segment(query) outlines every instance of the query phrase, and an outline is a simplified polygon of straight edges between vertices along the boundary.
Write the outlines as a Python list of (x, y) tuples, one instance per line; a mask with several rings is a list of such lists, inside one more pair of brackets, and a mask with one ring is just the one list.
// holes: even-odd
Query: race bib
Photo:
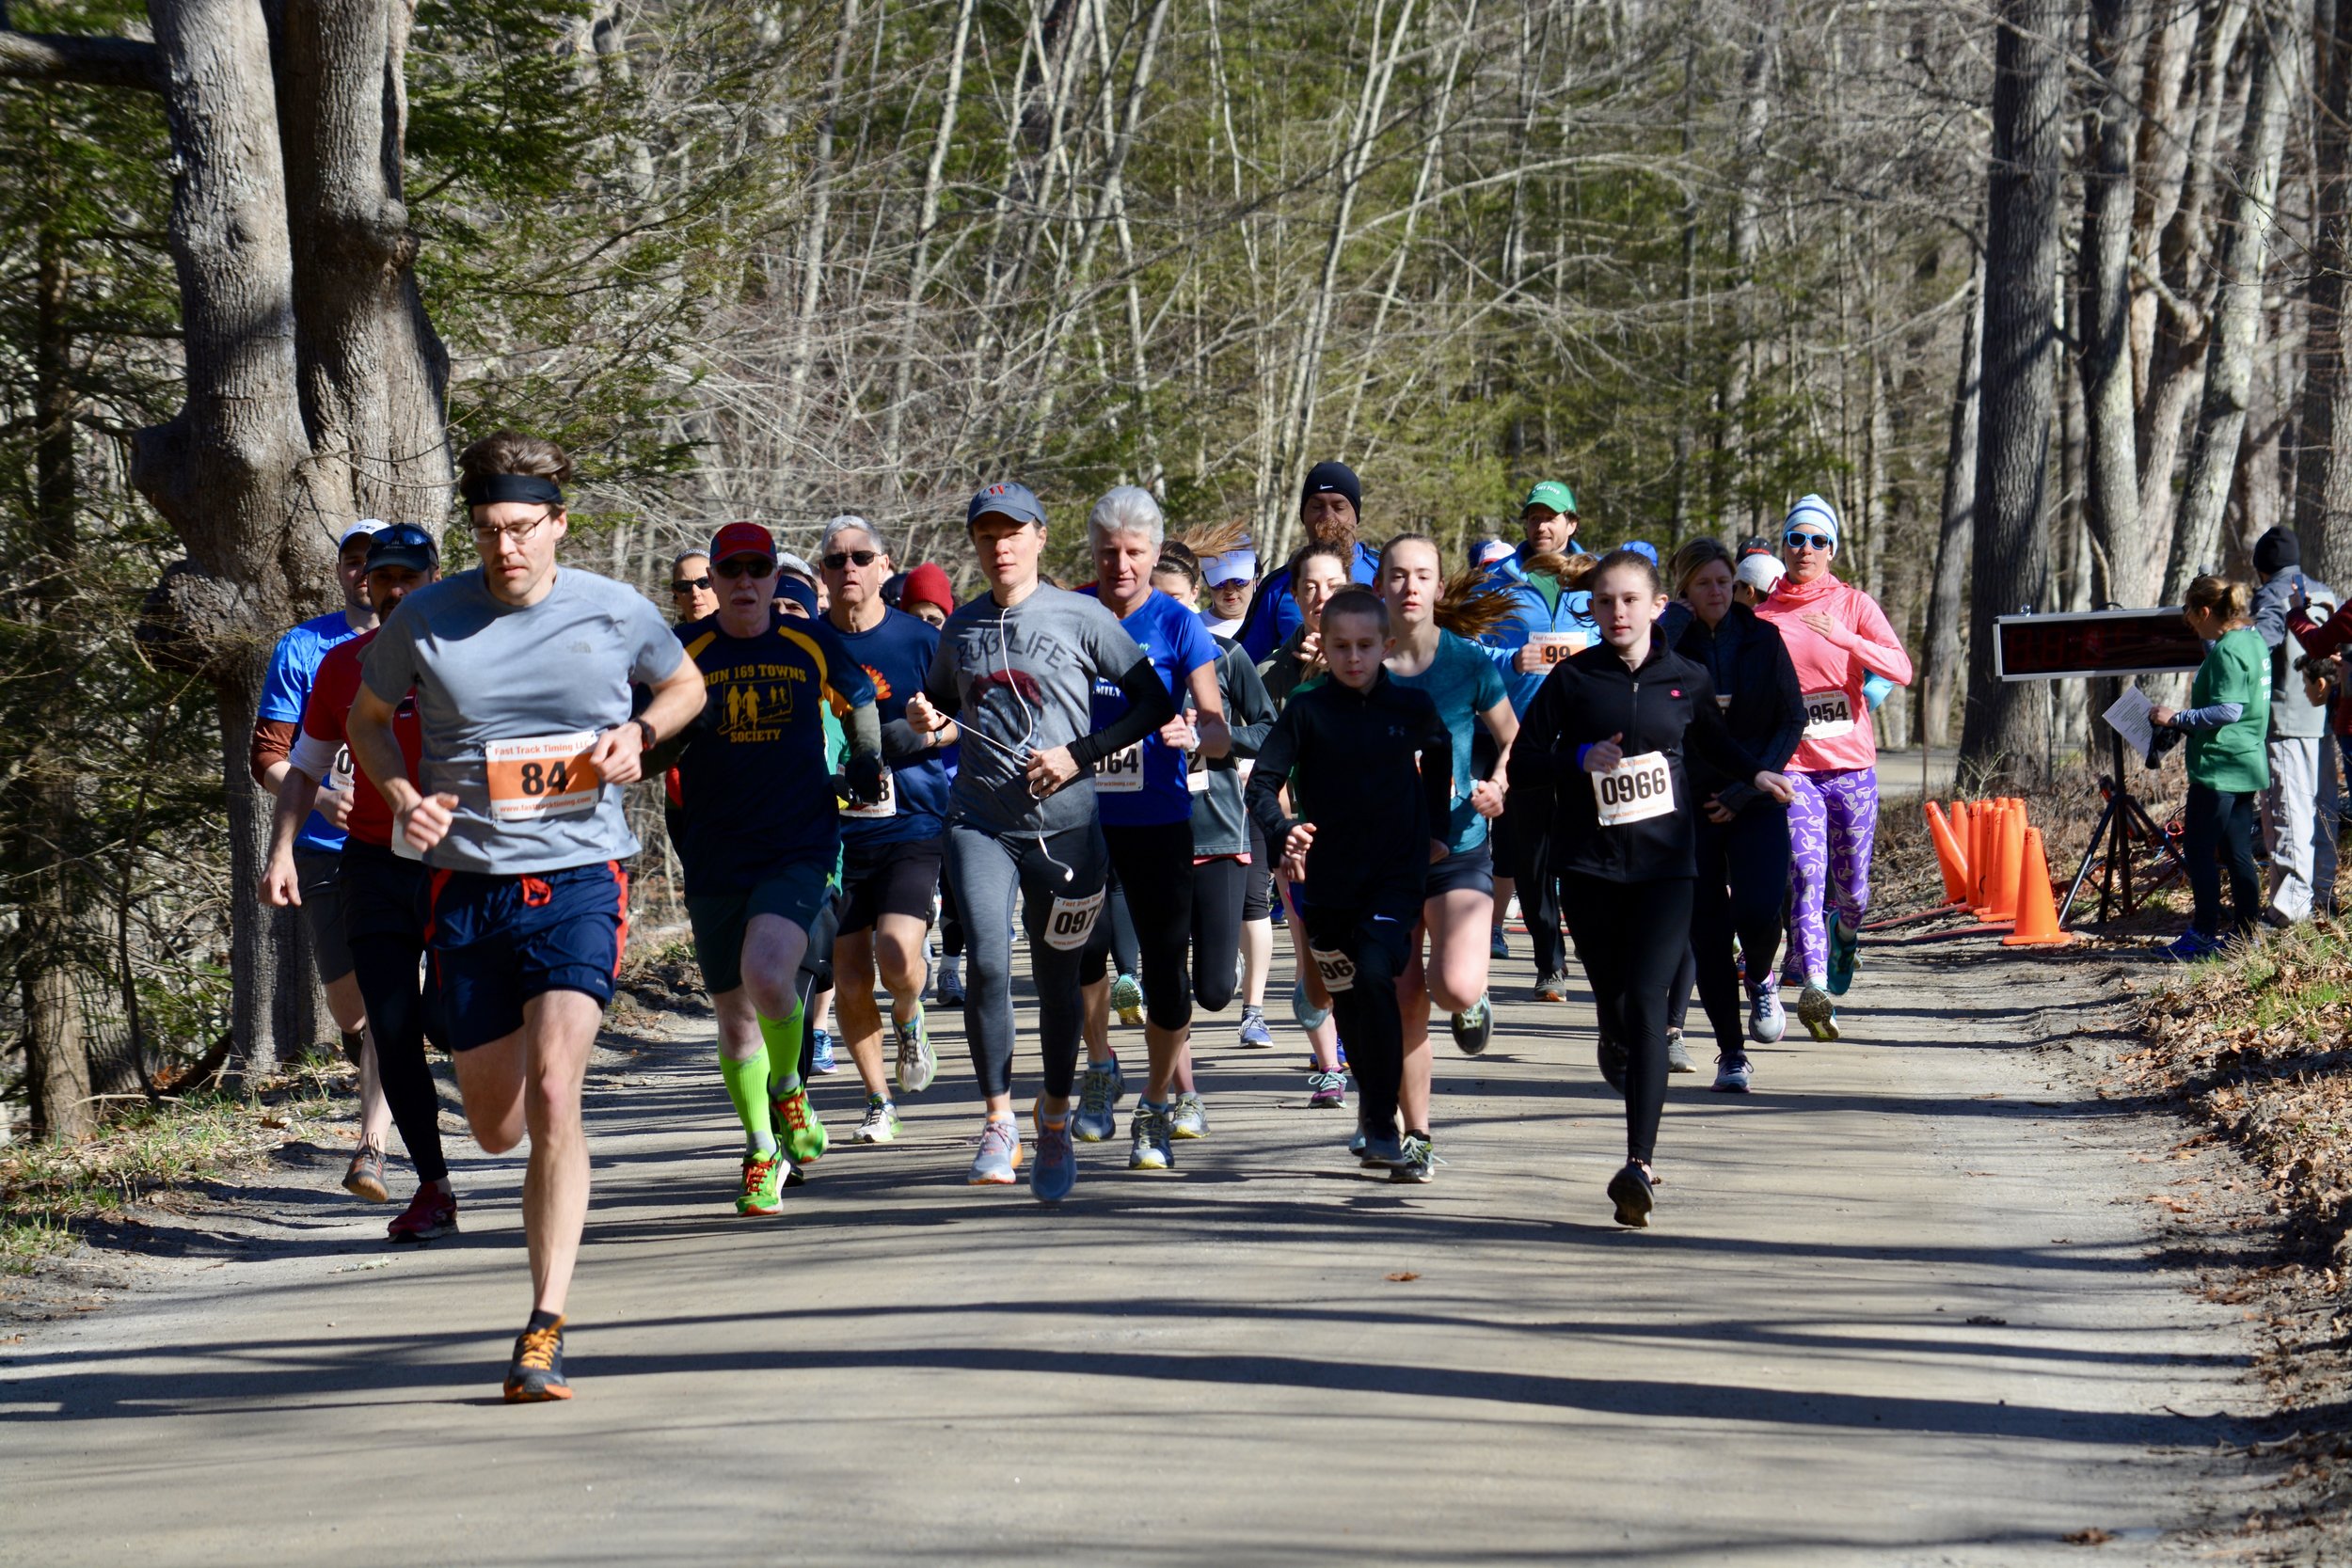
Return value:
[(1096, 788), (1101, 792), (1120, 794), (1139, 793), (1143, 787), (1142, 742), (1137, 741), (1099, 760), (1096, 766)]
[(1803, 698), (1805, 717), (1803, 737), (1807, 740), (1823, 740), (1843, 737), (1854, 729), (1854, 721), (1851, 700), (1844, 689), (1805, 693)]
[(876, 820), (895, 817), (897, 811), (895, 774), (885, 768), (882, 777), (882, 787), (880, 799), (872, 803), (847, 802), (840, 806), (839, 815), (843, 819), (859, 820)]
[(356, 768), (348, 745), (339, 745), (323, 788), (333, 791), (350, 790), (356, 784)]
[(1549, 667), (1580, 652), (1587, 645), (1587, 640), (1581, 633), (1547, 631), (1531, 633), (1527, 645), (1537, 650), (1544, 664)]
[(486, 742), (484, 750), (492, 821), (516, 822), (588, 814), (596, 808), (603, 783), (600, 772), (587, 755), (597, 737), (593, 732)]
[(1718, 694), (1716, 700), (1720, 710), (1727, 712), (1733, 698), (1727, 694)]
[(1099, 890), (1089, 897), (1074, 899), (1057, 895), (1049, 911), (1043, 931), (1043, 940), (1050, 948), (1066, 952), (1078, 950), (1085, 945), (1105, 901), (1105, 891)]
[(1327, 990), (1333, 995), (1350, 991), (1357, 976), (1357, 969), (1353, 960), (1343, 951), (1322, 949), (1311, 946), (1309, 951)]
[(1624, 758), (1614, 768), (1590, 775), (1597, 800), (1600, 826), (1611, 827), (1629, 824), (1669, 814), (1674, 808), (1671, 770), (1665, 753), (1654, 752)]

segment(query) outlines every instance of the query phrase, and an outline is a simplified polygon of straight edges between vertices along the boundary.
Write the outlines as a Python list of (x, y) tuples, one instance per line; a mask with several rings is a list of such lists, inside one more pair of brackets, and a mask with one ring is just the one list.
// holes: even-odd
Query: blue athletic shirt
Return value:
[[(298, 624), (280, 637), (273, 653), (257, 709), (258, 721), (299, 723), (319, 667), (328, 650), (361, 634), (351, 626), (344, 612), (340, 610)], [(295, 840), (296, 849), (337, 854), (343, 847), (346, 835), (313, 811)]]
[(1507, 700), (1507, 690), (1494, 661), (1475, 644), (1440, 627), (1438, 650), (1427, 668), (1413, 676), (1389, 672), (1398, 685), (1427, 693), (1452, 737), (1454, 777), (1450, 822), (1446, 835), (1449, 849), (1457, 853), (1484, 844), (1489, 836), (1489, 821), (1475, 811), (1470, 797), (1474, 781), (1472, 745), (1480, 715)]
[(873, 701), (873, 685), (827, 623), (778, 617), (757, 638), (735, 638), (723, 631), (715, 616), (678, 627), (676, 635), (705, 680), (707, 699), (677, 764), (685, 831), (678, 848), (688, 895), (746, 893), (785, 865), (812, 860), (832, 866), (838, 850), (837, 805), (825, 734), (828, 686), (851, 708)]
[[(1109, 826), (1151, 825), (1190, 820), (1191, 799), (1185, 776), (1187, 757), (1161, 741), (1155, 732), (1140, 741), (1141, 786), (1122, 788), (1120, 761), (1134, 761), (1123, 753), (1104, 758), (1094, 776), (1101, 822)], [(1154, 589), (1120, 624), (1150, 660), (1180, 709), (1184, 707), (1191, 672), (1216, 662), (1216, 648), (1198, 612)], [(1090, 704), (1092, 727), (1098, 730), (1127, 715), (1129, 703), (1114, 678), (1096, 677)], [(1099, 598), (1091, 584), (1078, 592)]]
[[(919, 617), (886, 608), (882, 622), (866, 632), (845, 632), (826, 622), (841, 647), (859, 664), (874, 687), (878, 719), (885, 723), (903, 718), (908, 698), (920, 690), (938, 647), (940, 633)], [(852, 816), (856, 808), (844, 808), (840, 832), (850, 843), (879, 845), (935, 838), (943, 832), (951, 778), (943, 754), (936, 751), (920, 761), (893, 768), (890, 816)], [(835, 698), (836, 715), (847, 710)]]

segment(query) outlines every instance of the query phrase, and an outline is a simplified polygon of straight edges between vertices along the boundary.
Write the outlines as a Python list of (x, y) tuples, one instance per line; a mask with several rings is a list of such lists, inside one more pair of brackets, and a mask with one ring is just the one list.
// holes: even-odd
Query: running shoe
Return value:
[(1343, 1073), (1318, 1070), (1311, 1073), (1309, 1078), (1311, 1092), (1308, 1106), (1312, 1109), (1343, 1109), (1345, 1102), (1345, 1077)]
[(947, 1006), (961, 1006), (965, 1001), (965, 993), (961, 972), (961, 957), (948, 956), (941, 958), (935, 987), (936, 998), (940, 1005)]
[(347, 1191), (368, 1202), (381, 1203), (389, 1201), (390, 1194), (384, 1180), (384, 1153), (371, 1145), (362, 1144), (350, 1162), (342, 1184)]
[(1169, 1132), (1172, 1139), (1203, 1139), (1209, 1135), (1204, 1105), (1200, 1095), (1192, 1091), (1183, 1091), (1177, 1095), (1171, 1104), (1169, 1115)]
[(1505, 933), (1500, 926), (1492, 928), (1490, 943), (1490, 957), (1494, 959), (1508, 959), (1511, 955)]
[(852, 1135), (854, 1143), (866, 1145), (889, 1143), (895, 1140), (901, 1129), (902, 1124), (893, 1103), (882, 1095), (869, 1095), (866, 1113)]
[(822, 1075), (830, 1075), (839, 1070), (835, 1058), (835, 1044), (834, 1037), (830, 1031), (819, 1029), (813, 1031), (812, 1072)]
[(1629, 1161), (1608, 1184), (1607, 1195), (1614, 1205), (1615, 1223), (1630, 1227), (1647, 1227), (1649, 1213), (1654, 1206), (1654, 1191), (1651, 1178), (1638, 1163)]
[(1116, 1132), (1115, 1108), (1121, 1087), (1118, 1066), (1114, 1059), (1104, 1063), (1089, 1063), (1082, 1078), (1079, 1107), (1073, 1113), (1072, 1130), (1079, 1140), (1092, 1143), (1108, 1141)]
[(1786, 1018), (1776, 986), (1752, 992), (1750, 998), (1749, 1036), (1754, 1042), (1761, 1044), (1776, 1043), (1785, 1037)]
[(1390, 1180), (1396, 1182), (1426, 1183), (1433, 1179), (1435, 1165), (1440, 1163), (1434, 1154), (1432, 1141), (1428, 1134), (1408, 1132), (1401, 1140), (1403, 1160), (1390, 1168)]
[(1840, 911), (1831, 911), (1827, 921), (1828, 957), (1827, 989), (1833, 996), (1842, 996), (1848, 992), (1859, 964), (1858, 953), (1860, 930), (1847, 928)]
[(925, 1015), (919, 1009), (912, 1021), (901, 1023), (894, 1022), (898, 1051), (897, 1081), (901, 1093), (918, 1094), (930, 1087), (936, 1074), (936, 1055), (929, 1040)]
[(390, 1222), (388, 1230), (389, 1239), (392, 1243), (418, 1244), (457, 1232), (457, 1204), (454, 1196), (428, 1183), (421, 1187), (405, 1212)]
[(1621, 1097), (1627, 1092), (1627, 1076), (1629, 1053), (1624, 1046), (1602, 1036), (1597, 1041), (1597, 1063), (1605, 1082)]
[(1110, 1004), (1123, 1025), (1136, 1026), (1141, 1023), (1145, 999), (1139, 982), (1132, 975), (1121, 974), (1114, 980), (1110, 993)]
[(1011, 1185), (1016, 1180), (1015, 1172), (1023, 1158), (1016, 1125), (1009, 1117), (1003, 1119), (992, 1118), (987, 1122), (967, 1179), (969, 1185)]
[(1808, 982), (1802, 991), (1798, 1006), (1799, 1018), (1818, 1042), (1836, 1041), (1840, 1037), (1835, 1006), (1829, 994), (1818, 985)]
[(1685, 1043), (1682, 1030), (1678, 1027), (1670, 1027), (1667, 1032), (1667, 1053), (1670, 1073), (1683, 1074), (1695, 1073), (1697, 1069)]
[(1752, 1073), (1752, 1064), (1744, 1054), (1722, 1055), (1717, 1056), (1717, 1070), (1711, 1088), (1716, 1092), (1745, 1094), (1749, 1092)]
[(1464, 1054), (1473, 1056), (1482, 1054), (1491, 1041), (1493, 1020), (1488, 997), (1482, 995), (1469, 1009), (1451, 1015), (1451, 1025), (1454, 1043)]
[(1294, 1019), (1304, 1032), (1312, 1032), (1330, 1017), (1330, 1009), (1313, 1007), (1303, 979), (1295, 980), (1292, 991), (1292, 1007)]
[(1239, 1043), (1241, 1047), (1254, 1049), (1270, 1049), (1275, 1043), (1262, 1008), (1254, 1006), (1245, 1006), (1239, 1028)]
[(748, 1154), (741, 1164), (741, 1189), (736, 1201), (738, 1215), (771, 1215), (781, 1212), (781, 1186), (787, 1161), (782, 1149), (771, 1149), (764, 1154)]
[(1551, 971), (1543, 975), (1534, 989), (1534, 999), (1540, 1002), (1564, 1003), (1567, 1000), (1569, 983), (1566, 974), (1561, 971)]
[(1034, 1198), (1044, 1203), (1058, 1203), (1069, 1196), (1074, 1185), (1076, 1165), (1068, 1114), (1059, 1124), (1049, 1124), (1040, 1112), (1033, 1112), (1036, 1133), (1037, 1159), (1031, 1169), (1030, 1182)]
[(1403, 1138), (1392, 1129), (1382, 1131), (1361, 1128), (1359, 1123), (1359, 1131), (1363, 1141), (1358, 1156), (1366, 1166), (1385, 1166), (1393, 1168), (1404, 1163), (1406, 1156)]
[(781, 1134), (784, 1146), (794, 1165), (804, 1165), (815, 1163), (827, 1149), (829, 1141), (826, 1130), (809, 1100), (806, 1088), (803, 1085), (771, 1101), (771, 1121)]
[[(2192, 928), (2183, 932), (2176, 940), (2159, 950), (2160, 956), (2176, 962), (2192, 962), (2211, 956), (2219, 950), (2221, 943), (2217, 939), (2201, 933)], [(347, 1177), (346, 1185), (351, 1185)]]
[(1139, 1101), (1132, 1121), (1132, 1140), (1129, 1165), (1130, 1170), (1164, 1171), (1172, 1169), (1174, 1164), (1170, 1144), (1170, 1117), (1167, 1109), (1151, 1109)]
[(1359, 1124), (1350, 1136), (1347, 1146), (1350, 1154), (1360, 1159), (1364, 1155), (1367, 1140), (1364, 1132)]
[(503, 1384), (503, 1393), (506, 1402), (531, 1402), (569, 1400), (573, 1397), (563, 1370), (562, 1318), (558, 1318), (554, 1323), (542, 1328), (527, 1327), (516, 1338), (512, 1360)]

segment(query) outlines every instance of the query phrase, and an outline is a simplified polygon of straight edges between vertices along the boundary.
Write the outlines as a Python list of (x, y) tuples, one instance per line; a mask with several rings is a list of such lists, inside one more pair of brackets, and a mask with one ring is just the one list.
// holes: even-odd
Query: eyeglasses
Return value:
[(1784, 545), (1793, 548), (1807, 548), (1825, 551), (1834, 549), (1835, 540), (1831, 535), (1792, 531), (1785, 534)]
[(720, 577), (732, 580), (746, 578), (765, 578), (777, 573), (777, 563), (772, 560), (745, 556), (738, 556), (717, 565), (716, 570)]
[(553, 508), (528, 522), (501, 526), (474, 526), (472, 531), (477, 542), (477, 549), (485, 551), (502, 542), (511, 542), (519, 546), (534, 535), (541, 527), (553, 517)]
[(670, 586), (673, 594), (708, 590), (711, 586), (711, 578), (707, 574), (699, 578), (674, 579)]
[(833, 552), (820, 557), (820, 565), (829, 570), (838, 572), (852, 563), (861, 568), (870, 565), (881, 557), (881, 551), (861, 549)]

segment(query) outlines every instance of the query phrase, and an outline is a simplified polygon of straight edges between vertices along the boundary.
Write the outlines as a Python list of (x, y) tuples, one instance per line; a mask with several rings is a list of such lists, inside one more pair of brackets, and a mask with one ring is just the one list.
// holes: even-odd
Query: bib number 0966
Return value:
[(1674, 810), (1671, 770), (1664, 753), (1655, 752), (1624, 758), (1614, 768), (1590, 775), (1596, 798), (1600, 825), (1618, 826), (1664, 815)]

